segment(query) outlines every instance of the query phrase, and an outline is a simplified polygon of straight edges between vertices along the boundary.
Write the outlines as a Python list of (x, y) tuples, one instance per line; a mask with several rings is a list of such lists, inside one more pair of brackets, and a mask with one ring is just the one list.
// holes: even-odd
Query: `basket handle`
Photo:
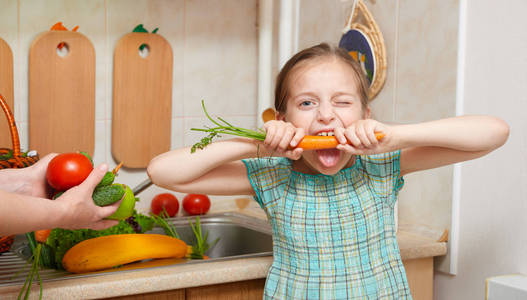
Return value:
[(14, 117), (6, 101), (2, 95), (0, 93), (0, 103), (8, 121), (10, 130), (13, 147), (13, 157), (19, 157), (20, 155), (20, 142), (18, 133)]

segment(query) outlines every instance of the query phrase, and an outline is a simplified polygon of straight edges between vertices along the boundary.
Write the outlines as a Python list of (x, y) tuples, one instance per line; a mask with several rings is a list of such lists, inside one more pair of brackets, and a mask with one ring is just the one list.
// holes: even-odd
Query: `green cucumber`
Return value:
[(115, 178), (115, 174), (112, 172), (106, 172), (106, 173), (103, 178), (100, 182), (96, 187), (97, 188), (98, 188), (112, 184)]
[(53, 197), (52, 200), (54, 200), (61, 196), (64, 192), (63, 191), (59, 191), (61, 192), (57, 192)]
[(121, 200), (125, 192), (125, 190), (122, 185), (114, 184), (116, 185), (109, 185), (96, 188), (93, 193), (92, 196), (94, 203), (98, 206), (105, 206), (110, 205)]

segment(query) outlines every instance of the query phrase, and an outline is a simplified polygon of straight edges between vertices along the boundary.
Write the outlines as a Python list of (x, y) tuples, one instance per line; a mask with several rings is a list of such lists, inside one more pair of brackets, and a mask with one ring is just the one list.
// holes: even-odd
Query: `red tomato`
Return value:
[(153, 214), (158, 215), (162, 214), (164, 207), (170, 218), (176, 215), (179, 209), (179, 203), (177, 199), (173, 194), (167, 193), (163, 193), (155, 196), (151, 202), (151, 210)]
[(190, 215), (195, 215), (206, 214), (209, 210), (211, 205), (210, 200), (206, 195), (198, 194), (189, 194), (184, 197), (183, 202), (183, 207), (186, 212)]
[(46, 174), (46, 178), (50, 186), (59, 191), (64, 191), (81, 183), (86, 179), (93, 169), (93, 165), (87, 157), (79, 153), (66, 153), (58, 155), (51, 160), (48, 165)]

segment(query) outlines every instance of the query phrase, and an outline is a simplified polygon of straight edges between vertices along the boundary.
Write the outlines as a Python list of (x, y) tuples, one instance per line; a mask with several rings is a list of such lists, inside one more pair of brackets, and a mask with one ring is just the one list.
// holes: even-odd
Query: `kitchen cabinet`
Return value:
[(182, 289), (144, 294), (111, 298), (106, 298), (104, 299), (119, 300), (123, 299), (132, 300), (162, 300), (166, 299), (177, 300), (212, 300), (218, 299), (239, 300), (262, 299), (264, 284), (265, 286), (265, 278), (259, 279), (212, 285)]
[[(215, 299), (236, 300), (262, 299), (263, 290), (265, 283), (265, 278), (259, 279), (196, 287), (144, 294), (129, 296), (110, 298), (105, 299), (119, 300), (123, 299), (132, 300), (161, 300), (165, 299), (186, 300), (211, 300)], [(414, 300), (433, 300), (433, 257), (422, 258), (403, 260), (407, 276), (408, 281)]]

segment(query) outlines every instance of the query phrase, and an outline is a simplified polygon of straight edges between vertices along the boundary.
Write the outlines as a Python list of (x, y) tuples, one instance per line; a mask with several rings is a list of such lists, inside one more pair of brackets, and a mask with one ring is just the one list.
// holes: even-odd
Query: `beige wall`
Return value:
[(469, 114), (488, 114), (502, 117), (511, 126), (511, 133), (508, 141), (503, 147), (483, 158), (462, 164), (461, 175), (458, 276), (436, 274), (435, 285), (435, 299), (443, 300), (485, 299), (485, 279), (491, 276), (516, 273), (527, 274), (527, 235), (525, 234), (527, 209), (527, 117), (527, 20), (524, 15), (527, 10), (527, 2), (523, 0), (513, 0), (499, 3), (489, 0), (466, 1), (467, 5), (465, 21), (466, 27), (466, 37), (464, 89), (464, 113)]

